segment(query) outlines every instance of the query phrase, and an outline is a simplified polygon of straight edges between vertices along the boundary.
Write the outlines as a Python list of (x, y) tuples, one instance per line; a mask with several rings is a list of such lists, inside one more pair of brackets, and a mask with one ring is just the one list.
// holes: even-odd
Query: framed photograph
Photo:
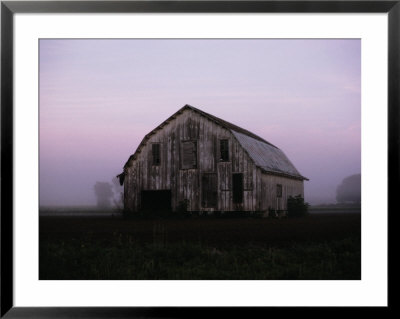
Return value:
[(398, 1), (1, 1), (1, 315), (8, 318), (35, 317), (201, 317), (233, 311), (247, 315), (253, 311), (298, 311), (311, 308), (342, 307), (376, 307), (389, 310), (389, 211), (397, 209), (394, 192), (399, 186), (398, 162), (399, 50), (400, 5)]

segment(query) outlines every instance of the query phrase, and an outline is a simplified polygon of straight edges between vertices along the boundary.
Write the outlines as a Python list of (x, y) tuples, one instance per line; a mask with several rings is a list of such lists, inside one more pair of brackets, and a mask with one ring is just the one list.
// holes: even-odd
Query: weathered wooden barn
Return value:
[(286, 211), (288, 196), (304, 195), (304, 178), (280, 149), (258, 136), (248, 131), (187, 104), (170, 117), (144, 137), (134, 154), (130, 156), (124, 167), (123, 173), (119, 175), (120, 181), (124, 186), (124, 205), (127, 210), (136, 211), (150, 209), (170, 209), (174, 211), (184, 208), (188, 211), (205, 212), (218, 211), (222, 212), (237, 211), (265, 212), (269, 210)]

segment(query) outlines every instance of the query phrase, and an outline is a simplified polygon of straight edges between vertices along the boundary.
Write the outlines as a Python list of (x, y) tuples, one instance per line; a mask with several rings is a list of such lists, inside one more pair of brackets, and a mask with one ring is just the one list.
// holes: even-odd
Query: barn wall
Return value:
[[(303, 181), (284, 177), (261, 173), (261, 185), (260, 194), (263, 199), (261, 205), (260, 210), (266, 211), (270, 208), (276, 210), (287, 210), (287, 199), (291, 196), (295, 196), (300, 195), (304, 198), (304, 188)], [(280, 198), (277, 197), (277, 186), (278, 184), (282, 185), (282, 197)]]
[[(188, 200), (188, 211), (246, 211), (267, 210), (271, 205), (274, 209), (277, 205), (276, 196), (276, 183), (285, 185), (284, 195), (302, 193), (303, 182), (264, 174), (255, 165), (230, 131), (191, 110), (186, 110), (154, 133), (142, 148), (135, 159), (128, 164), (124, 185), (125, 189), (125, 207), (131, 210), (139, 210), (141, 203), (141, 190), (171, 190), (171, 200), (173, 211), (177, 208), (180, 202)], [(217, 195), (218, 203), (216, 208), (202, 208), (202, 173), (217, 173)], [(197, 169), (181, 169), (181, 141), (197, 141)], [(232, 173), (243, 173), (243, 204), (234, 204), (232, 200)], [(229, 139), (229, 161), (225, 162), (219, 161), (219, 139)], [(155, 166), (152, 162), (152, 143), (160, 143), (160, 166)]]

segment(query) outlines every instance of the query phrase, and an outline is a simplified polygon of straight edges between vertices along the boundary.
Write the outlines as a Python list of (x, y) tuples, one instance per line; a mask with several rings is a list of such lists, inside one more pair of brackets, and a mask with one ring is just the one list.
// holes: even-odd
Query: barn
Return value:
[(175, 211), (183, 209), (192, 212), (257, 212), (286, 211), (288, 197), (300, 195), (304, 197), (304, 180), (309, 180), (301, 175), (282, 150), (260, 137), (244, 129), (192, 106), (185, 105), (144, 137), (134, 154), (129, 157), (119, 177), (120, 183), (124, 185), (124, 206), (127, 211), (154, 210), (159, 209)]

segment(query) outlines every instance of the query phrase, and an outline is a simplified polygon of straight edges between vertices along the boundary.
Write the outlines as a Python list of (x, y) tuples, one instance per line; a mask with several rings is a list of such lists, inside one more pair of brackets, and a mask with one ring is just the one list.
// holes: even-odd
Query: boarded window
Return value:
[(204, 173), (202, 176), (202, 207), (207, 208), (217, 208), (217, 174), (213, 173)]
[(181, 143), (181, 167), (182, 169), (186, 169), (197, 168), (197, 143), (194, 141), (186, 141)]
[(281, 184), (277, 184), (277, 197), (280, 198), (282, 197), (282, 186)]
[(153, 165), (160, 165), (160, 144), (152, 144), (152, 153), (153, 161)]
[(233, 199), (233, 203), (242, 203), (243, 201), (243, 174), (241, 173), (236, 173), (232, 175), (232, 183)]
[(220, 140), (220, 161), (229, 161), (229, 143), (227, 139), (222, 139), (224, 140)]

